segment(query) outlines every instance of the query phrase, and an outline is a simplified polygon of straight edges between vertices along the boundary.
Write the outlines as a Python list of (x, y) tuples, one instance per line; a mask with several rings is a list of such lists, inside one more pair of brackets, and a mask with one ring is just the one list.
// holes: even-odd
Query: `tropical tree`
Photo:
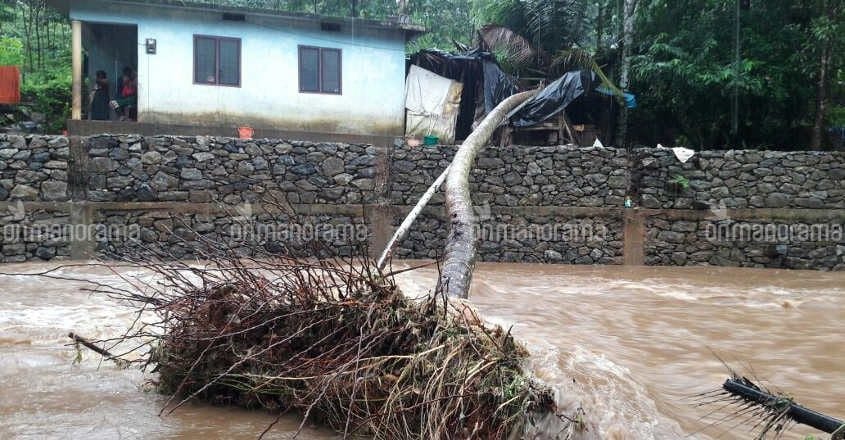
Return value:
[(810, 146), (817, 149), (822, 146), (830, 106), (832, 78), (841, 71), (845, 42), (845, 6), (841, 0), (818, 0), (812, 6), (816, 12), (815, 16), (810, 23), (810, 31), (807, 46), (807, 52), (815, 56), (818, 60), (815, 78), (816, 84), (816, 102), (813, 129)]
[(44, 0), (1, 0), (0, 5), (0, 65), (6, 64), (19, 66), (23, 77), (21, 88), (22, 97), (32, 111), (43, 114), (46, 120), (46, 130), (53, 132), (57, 131), (63, 126), (69, 114), (71, 72), (70, 67), (70, 28), (66, 18), (56, 11), (49, 8)]
[[(624, 0), (622, 7), (622, 49), (620, 63), (620, 68), (619, 85), (624, 90), (629, 87), (629, 79), (631, 64), (631, 57), (637, 8), (638, 4), (638, 0)], [(628, 124), (628, 107), (624, 105), (620, 107), (616, 146), (626, 146), (626, 139)]]
[[(751, 2), (749, 8), (740, 10), (740, 60), (736, 64), (734, 31), (737, 0), (660, 0), (642, 1), (637, 17), (637, 32), (633, 50), (631, 87), (638, 95), (641, 106), (632, 115), (632, 137), (645, 144), (672, 143), (704, 147), (729, 146), (785, 147), (792, 148), (819, 144), (810, 141), (814, 125), (823, 125), (832, 75), (841, 65), (842, 32), (833, 32), (841, 23), (841, 8), (829, 8), (837, 0), (809, 2)], [(737, 136), (731, 136), (731, 98), (736, 91), (739, 102), (739, 124)], [(838, 19), (825, 18), (823, 12), (829, 12)], [(829, 63), (824, 70), (822, 59)]]

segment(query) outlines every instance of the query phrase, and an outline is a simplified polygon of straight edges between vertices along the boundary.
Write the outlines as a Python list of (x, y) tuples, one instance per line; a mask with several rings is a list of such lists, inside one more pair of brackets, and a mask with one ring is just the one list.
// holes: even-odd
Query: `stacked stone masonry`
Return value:
[(257, 201), (265, 193), (284, 195), (290, 203), (372, 203), (375, 170), (374, 166), (375, 150), (374, 146), (273, 140), (244, 140), (228, 138), (184, 137), (97, 136), (88, 139), (88, 201), (148, 202), (157, 201), (187, 201), (201, 203), (216, 201), (232, 204)]
[(792, 219), (772, 219), (767, 221), (734, 219), (672, 220), (657, 216), (648, 218), (645, 263), (649, 265), (700, 265), (729, 266), (841, 270), (845, 269), (845, 225), (842, 219), (827, 221), (823, 219), (808, 220)]
[[(104, 135), (81, 138), (0, 135), (0, 262), (71, 258), (85, 248), (104, 257), (156, 255), (166, 258), (198, 258), (208, 246), (227, 246), (247, 255), (260, 248), (275, 253), (307, 248), (307, 239), (318, 239), (346, 255), (363, 243), (382, 243), (454, 156), (455, 146), (411, 147), (387, 141), (381, 145), (261, 139), (250, 140), (210, 137)], [(845, 269), (845, 152), (700, 151), (684, 164), (668, 149), (581, 148), (572, 146), (514, 146), (487, 148), (480, 153), (469, 180), (478, 218), (479, 257), (485, 261), (621, 264), (630, 260), (652, 265), (718, 265), (828, 269)], [(437, 193), (395, 254), (401, 258), (436, 258), (441, 254), (448, 227), (441, 193)]]
[[(583, 264), (621, 264), (623, 247), (620, 209), (623, 205), (628, 181), (627, 158), (623, 150), (553, 146), (516, 146), (507, 148), (489, 148), (481, 151), (470, 177), (471, 192), (479, 221), (477, 232), (479, 256), (483, 261), (532, 262), (549, 262)], [(451, 161), (456, 149), (453, 145), (434, 148), (397, 147), (393, 152), (390, 164), (390, 202), (397, 205), (412, 205)], [(397, 250), (397, 255), (404, 258), (437, 258), (442, 252), (448, 226), (443, 207), (443, 195), (440, 191), (432, 199), (427, 209)], [(552, 209), (569, 207), (590, 208), (612, 208), (598, 214), (594, 211), (575, 213)], [(393, 225), (398, 226), (405, 215), (394, 217)]]
[(638, 188), (642, 207), (649, 208), (695, 209), (705, 205), (721, 205), (727, 208), (784, 208), (845, 209), (845, 152), (829, 152), (809, 151), (793, 152), (748, 150), (706, 151), (699, 152), (686, 162), (682, 164), (669, 149), (637, 149), (632, 152), (632, 187)]

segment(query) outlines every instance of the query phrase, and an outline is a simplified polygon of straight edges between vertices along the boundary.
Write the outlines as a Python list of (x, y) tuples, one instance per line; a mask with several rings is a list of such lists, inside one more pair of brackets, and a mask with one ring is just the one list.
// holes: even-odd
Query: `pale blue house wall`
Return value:
[[(137, 24), (139, 103), (139, 121), (172, 124), (252, 126), (283, 129), (365, 134), (393, 135), (402, 134), (404, 122), (404, 80), (405, 74), (404, 35), (401, 31), (371, 29), (345, 29), (341, 32), (321, 32), (318, 21), (247, 15), (246, 22), (222, 21), (221, 14), (159, 6), (120, 5), (91, 0), (71, 2), (69, 18), (87, 23)], [(193, 84), (193, 36), (197, 34), (241, 38), (241, 88)], [(342, 49), (342, 95), (300, 93), (298, 78), (298, 44)], [(142, 45), (147, 38), (157, 39), (157, 54), (147, 54)]]

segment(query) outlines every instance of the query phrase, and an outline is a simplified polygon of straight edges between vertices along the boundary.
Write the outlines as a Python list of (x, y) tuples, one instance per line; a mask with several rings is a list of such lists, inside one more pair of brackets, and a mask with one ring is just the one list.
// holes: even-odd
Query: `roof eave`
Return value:
[[(197, 3), (189, 1), (165, 0), (157, 0), (152, 2), (139, 0), (100, 0), (106, 2), (151, 7), (164, 7), (205, 12), (230, 13), (244, 14), (250, 16), (262, 16), (282, 19), (303, 20), (318, 22), (331, 21), (363, 27), (404, 32), (409, 40), (423, 34), (427, 31), (424, 26), (412, 23), (407, 16), (390, 17), (382, 20), (378, 20), (347, 17), (323, 16), (315, 14), (280, 11), (270, 9), (238, 7)], [(70, 10), (70, 0), (47, 0), (48, 5), (67, 15)]]

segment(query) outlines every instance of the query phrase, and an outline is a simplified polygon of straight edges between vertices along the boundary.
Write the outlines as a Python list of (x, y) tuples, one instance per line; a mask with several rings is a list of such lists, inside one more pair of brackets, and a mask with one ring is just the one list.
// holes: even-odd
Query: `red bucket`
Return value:
[(240, 139), (252, 139), (254, 132), (253, 128), (246, 126), (242, 127), (238, 127), (238, 135)]

